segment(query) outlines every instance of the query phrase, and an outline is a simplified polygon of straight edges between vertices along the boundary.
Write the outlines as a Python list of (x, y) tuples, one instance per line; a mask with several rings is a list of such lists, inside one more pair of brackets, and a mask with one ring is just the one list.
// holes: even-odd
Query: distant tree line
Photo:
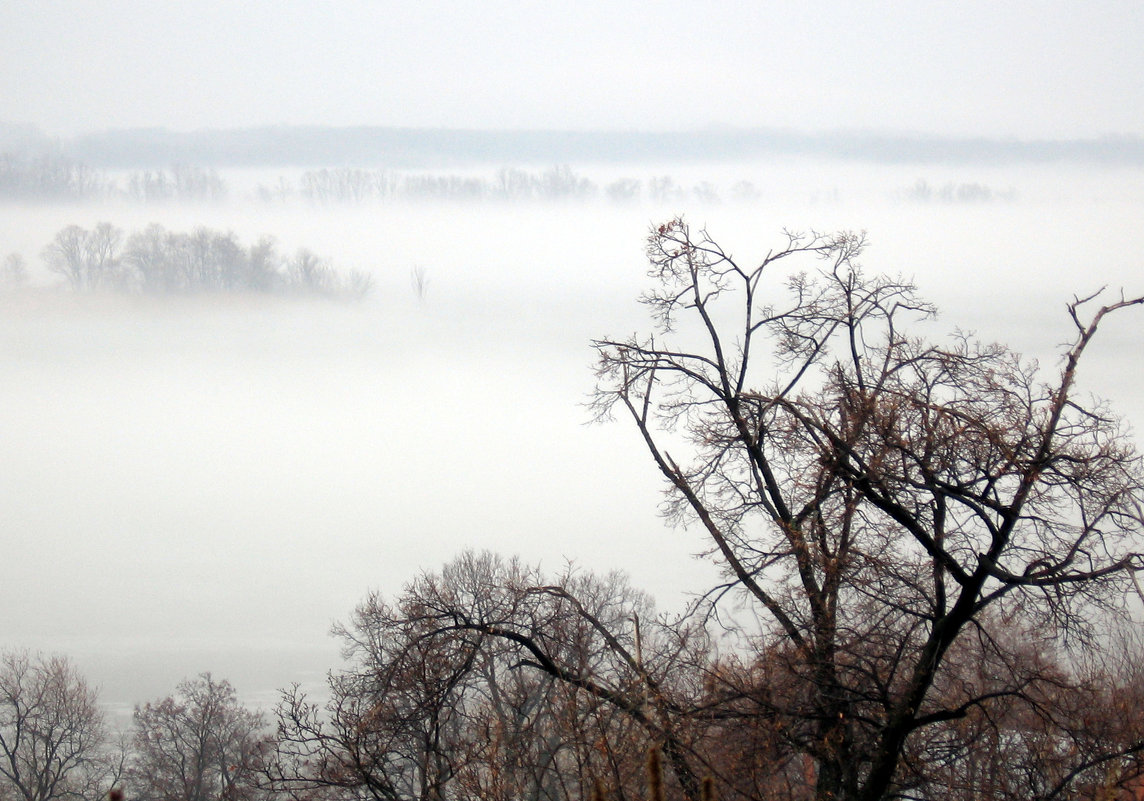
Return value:
[[(184, 162), (269, 167), (337, 162), (374, 163), (382, 153), (397, 166), (447, 162), (509, 163), (525, 154), (547, 163), (594, 162), (650, 164), (777, 160), (804, 158), (885, 164), (997, 165), (1002, 164), (1100, 164), (1129, 166), (1144, 164), (1144, 138), (1137, 136), (1102, 136), (1098, 138), (1063, 140), (1027, 140), (844, 131), (812, 132), (770, 129), (717, 129), (658, 131), (463, 130), (438, 128), (334, 127), (269, 126), (253, 128), (183, 132), (159, 130), (122, 130), (83, 135), (62, 143), (68, 153), (101, 165)], [(25, 138), (36, 136), (34, 130), (23, 132)], [(0, 142), (5, 131), (0, 122)]]
[[(491, 177), (483, 176), (406, 172), (354, 167), (321, 168), (304, 172), (296, 182), (281, 175), (273, 185), (260, 184), (253, 193), (256, 200), (268, 202), (299, 198), (318, 204), (394, 201), (498, 201), (519, 202), (592, 200), (601, 196), (612, 202), (705, 200), (718, 201), (719, 193), (715, 186), (704, 181), (691, 188), (680, 185), (667, 175), (642, 180), (622, 178), (601, 186), (562, 164), (539, 172), (512, 167), (499, 168)], [(141, 202), (220, 202), (229, 196), (229, 186), (217, 170), (178, 164), (165, 169), (147, 169), (130, 172), (121, 183), (81, 162), (56, 154), (29, 156), (0, 153), (0, 199), (26, 201), (126, 199)], [(738, 182), (729, 194), (737, 201), (757, 197), (759, 192), (748, 182)]]
[(8, 801), (102, 801), (128, 797), (142, 801), (252, 801), (263, 796), (257, 791), (257, 772), (272, 743), (261, 715), (240, 705), (232, 685), (207, 673), (180, 683), (173, 695), (135, 706), (131, 730), (119, 733), (109, 726), (95, 690), (66, 657), (34, 655), (24, 651), (0, 651), (0, 797)]
[[(371, 289), (372, 279), (368, 274), (354, 270), (344, 273), (306, 248), (288, 257), (279, 252), (273, 239), (265, 237), (250, 245), (243, 245), (233, 232), (222, 232), (201, 226), (189, 232), (170, 231), (156, 223), (125, 237), (122, 229), (103, 221), (90, 229), (72, 224), (60, 230), (40, 254), (48, 270), (64, 278), (69, 288), (78, 292), (111, 291), (154, 295), (223, 292), (269, 293), (276, 292), (354, 299), (364, 297)], [(22, 257), (11, 253), (0, 268), (0, 285), (15, 289), (27, 283), (27, 274)]]
[[(619, 179), (602, 187), (564, 164), (538, 172), (504, 166), (491, 177), (391, 172), (383, 169), (329, 168), (307, 171), (300, 178), (296, 192), (302, 199), (319, 204), (382, 201), (474, 201), (519, 202), (583, 201), (602, 197), (613, 202), (684, 200), (690, 195), (701, 200), (717, 199), (717, 191), (709, 184), (701, 184), (689, 190), (676, 184), (670, 177), (657, 177), (644, 182), (633, 179)], [(259, 186), (258, 196), (265, 201), (286, 198), (296, 193), (288, 180), (280, 179), (276, 187)]]
[(21, 155), (13, 153), (0, 153), (0, 199), (54, 201), (65, 200), (74, 201), (125, 198), (142, 202), (175, 201), (195, 201), (216, 202), (225, 199), (229, 190), (217, 170), (185, 165), (174, 165), (168, 169), (148, 169), (129, 173), (122, 187), (117, 181), (81, 162), (59, 154)]
[[(536, 202), (605, 200), (617, 204), (698, 202), (712, 204), (728, 200), (739, 203), (757, 201), (764, 193), (752, 181), (740, 180), (725, 188), (706, 180), (685, 186), (666, 174), (641, 179), (624, 177), (600, 184), (577, 173), (565, 164), (541, 170), (502, 167), (490, 176), (416, 172), (346, 166), (306, 170), (296, 181), (281, 174), (272, 184), (260, 183), (254, 188), (251, 200), (267, 203), (301, 199), (318, 205), (387, 202), (447, 201), (452, 202)], [(122, 199), (145, 203), (180, 202), (221, 202), (230, 196), (230, 186), (216, 169), (177, 164), (165, 169), (142, 169), (127, 174), (121, 182), (63, 155), (21, 156), (6, 152), (0, 155), (0, 200), (77, 200)], [(978, 182), (948, 182), (937, 186), (921, 178), (895, 195), (911, 203), (979, 204), (1014, 201), (1017, 192), (1013, 188), (997, 189)]]
[[(382, 169), (326, 168), (304, 172), (296, 187), (282, 176), (273, 187), (260, 185), (256, 191), (260, 199), (267, 202), (298, 196), (318, 204), (388, 201), (515, 202), (587, 201), (601, 198), (619, 204), (645, 201), (659, 203), (693, 200), (706, 203), (719, 203), (724, 193), (712, 182), (702, 181), (690, 186), (682, 185), (667, 175), (649, 177), (645, 180), (623, 177), (601, 185), (577, 173), (565, 164), (538, 172), (505, 166), (490, 177), (395, 172)], [(739, 180), (730, 187), (726, 196), (737, 202), (754, 201), (763, 195), (751, 181)]]
[(145, 170), (132, 173), (127, 180), (126, 194), (133, 199), (145, 202), (168, 201), (197, 201), (218, 202), (226, 199), (228, 187), (216, 170), (183, 165), (176, 165), (167, 170)]
[[(721, 191), (708, 181), (687, 187), (668, 176), (655, 176), (645, 180), (621, 178), (601, 186), (563, 164), (545, 170), (533, 171), (505, 166), (490, 176), (406, 172), (355, 167), (324, 168), (305, 171), (296, 182), (281, 175), (273, 185), (261, 184), (254, 189), (254, 199), (264, 202), (279, 202), (298, 198), (317, 204), (414, 201), (501, 202), (585, 201), (600, 198), (616, 203), (686, 201), (719, 202)], [(146, 169), (130, 172), (121, 182), (78, 161), (56, 154), (32, 156), (0, 153), (0, 199), (23, 201), (70, 201), (124, 199), (145, 203), (168, 202), (220, 202), (230, 197), (230, 187), (217, 170), (177, 164), (165, 169)], [(729, 190), (728, 196), (735, 201), (753, 200), (761, 194), (749, 181), (738, 181)]]
[(934, 202), (950, 204), (984, 204), (999, 201), (1012, 202), (1016, 197), (1016, 191), (1011, 188), (995, 190), (988, 186), (977, 182), (961, 183), (947, 182), (939, 186), (932, 185), (924, 179), (919, 179), (903, 193), (906, 200), (918, 203), (929, 203)]
[(12, 200), (77, 200), (104, 197), (109, 193), (111, 183), (103, 174), (78, 161), (58, 155), (23, 156), (11, 153), (1, 153), (0, 158), (0, 198)]

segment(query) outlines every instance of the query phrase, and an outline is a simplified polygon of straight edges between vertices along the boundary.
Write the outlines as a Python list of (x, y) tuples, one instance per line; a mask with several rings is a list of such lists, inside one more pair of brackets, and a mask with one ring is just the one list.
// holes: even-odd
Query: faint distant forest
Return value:
[[(117, 197), (146, 201), (175, 200), (218, 201), (229, 191), (218, 170), (235, 167), (286, 168), (304, 171), (297, 181), (283, 177), (256, 190), (257, 198), (266, 201), (297, 197), (316, 202), (411, 199), (450, 200), (523, 200), (604, 198), (612, 201), (702, 199), (751, 199), (758, 190), (744, 181), (730, 187), (682, 186), (666, 176), (642, 180), (623, 178), (600, 187), (563, 165), (588, 163), (633, 165), (690, 164), (792, 157), (828, 158), (873, 163), (979, 165), (1023, 163), (1144, 164), (1144, 139), (1125, 137), (1060, 141), (1029, 141), (839, 132), (809, 134), (785, 131), (717, 129), (668, 132), (485, 131), (439, 129), (271, 127), (218, 131), (175, 132), (159, 129), (113, 131), (61, 140), (52, 139), (33, 127), (0, 124), (0, 200), (79, 200)], [(987, 187), (974, 184), (962, 186), (915, 187), (904, 191), (913, 200), (982, 201), (1005, 196)], [(490, 176), (473, 174), (474, 166), (507, 165)], [(126, 172), (126, 178), (111, 178), (108, 171)]]
[[(141, 204), (247, 202), (270, 204), (293, 202), (326, 205), (397, 202), (518, 203), (602, 200), (609, 203), (750, 202), (761, 198), (761, 188), (744, 179), (723, 187), (707, 181), (688, 183), (663, 174), (616, 178), (600, 185), (566, 165), (581, 161), (622, 163), (628, 167), (787, 154), (879, 161), (989, 162), (1001, 159), (1059, 160), (1144, 163), (1144, 143), (1134, 140), (1045, 143), (894, 138), (855, 134), (814, 136), (754, 131), (709, 131), (693, 133), (512, 132), (393, 129), (271, 128), (180, 133), (159, 130), (110, 132), (61, 141), (51, 139), (32, 127), (0, 124), (0, 202), (25, 203), (124, 202)], [(344, 273), (305, 249), (286, 257), (268, 240), (244, 246), (232, 234), (202, 228), (188, 233), (167, 232), (158, 226), (127, 234), (106, 222), (91, 230), (69, 225), (41, 250), (41, 261), (73, 290), (128, 291), (148, 294), (214, 291), (281, 291), (358, 299), (370, 291), (369, 277), (357, 272)], [(1015, 191), (974, 182), (934, 184), (922, 179), (897, 191), (902, 200), (917, 203), (983, 203), (1012, 201)], [(222, 171), (239, 166), (283, 168), (283, 173), (234, 194)], [(0, 290), (28, 285), (28, 262), (23, 254), (10, 252), (0, 264)]]
[[(80, 292), (112, 291), (160, 295), (224, 292), (263, 293), (279, 292), (346, 299), (361, 299), (371, 290), (371, 276), (358, 271), (341, 271), (304, 247), (291, 256), (282, 255), (271, 237), (264, 237), (250, 246), (243, 245), (233, 232), (221, 232), (201, 226), (190, 232), (169, 231), (156, 222), (125, 237), (122, 230), (104, 221), (89, 229), (74, 224), (61, 229), (40, 255), (48, 270), (64, 278), (69, 289)], [(20, 254), (10, 253), (0, 265), (0, 289), (20, 289), (29, 281), (25, 263)]]
[[(624, 176), (601, 186), (564, 164), (540, 169), (502, 166), (488, 175), (408, 171), (384, 168), (322, 167), (303, 171), (297, 179), (281, 175), (269, 183), (260, 183), (246, 199), (268, 204), (296, 200), (323, 205), (380, 202), (446, 201), (451, 202), (534, 202), (604, 200), (614, 203), (700, 201), (705, 203), (754, 201), (762, 195), (757, 185), (742, 179), (725, 188), (706, 181), (683, 185), (667, 174), (641, 179)], [(107, 173), (58, 153), (35, 156), (0, 153), (0, 200), (27, 202), (122, 200), (145, 203), (176, 202), (216, 203), (229, 198), (230, 188), (217, 169), (175, 164), (169, 167), (132, 171), (122, 178), (111, 177)], [(921, 179), (900, 191), (901, 198), (916, 202), (974, 203), (1013, 200), (1013, 189), (998, 190), (976, 182), (933, 186)]]
[(1137, 137), (1110, 137), (1076, 140), (1028, 140), (950, 137), (851, 131), (811, 133), (774, 129), (709, 128), (697, 131), (520, 131), (355, 127), (343, 128), (286, 126), (183, 132), (154, 129), (108, 131), (56, 142), (33, 127), (0, 124), (0, 151), (43, 151), (54, 148), (67, 157), (105, 169), (153, 168), (179, 162), (215, 166), (299, 166), (352, 164), (410, 169), (433, 169), (478, 163), (649, 163), (746, 160), (779, 156), (842, 158), (887, 163), (994, 163), (1070, 161), (1144, 164), (1144, 140)]

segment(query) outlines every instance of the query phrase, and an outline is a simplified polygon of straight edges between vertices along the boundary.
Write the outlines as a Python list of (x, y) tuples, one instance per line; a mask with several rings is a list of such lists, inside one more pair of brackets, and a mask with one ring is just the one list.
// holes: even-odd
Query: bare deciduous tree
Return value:
[(618, 799), (642, 796), (643, 765), (649, 746), (663, 747), (675, 782), (698, 800), (690, 733), (676, 699), (696, 690), (688, 684), (697, 673), (689, 663), (706, 646), (701, 631), (667, 624), (620, 575), (597, 577), (569, 570), (550, 582), (539, 571), (486, 554), (466, 553), (437, 573), (420, 576), (392, 606), (375, 595), (360, 607), (352, 625), (342, 630), (354, 667), (331, 678), (331, 701), (324, 714), (294, 691), (279, 708), (278, 757), (272, 767), (273, 783), (302, 799), (331, 788), (381, 799), (436, 799), (580, 801), (600, 782)]
[(120, 269), (119, 252), (123, 231), (106, 222), (101, 222), (89, 231), (77, 225), (70, 225), (59, 231), (51, 243), (44, 248), (42, 256), (49, 270), (62, 275), (74, 290), (90, 290), (114, 288), (120, 284), (122, 277)]
[[(272, 239), (265, 237), (245, 248), (233, 232), (221, 232), (200, 226), (190, 232), (172, 232), (154, 223), (128, 237), (121, 253), (122, 231), (104, 222), (90, 231), (74, 224), (61, 229), (41, 254), (49, 270), (64, 276), (71, 288), (79, 291), (108, 289), (149, 294), (170, 294), (270, 292), (280, 290), (352, 300), (361, 299), (372, 290), (372, 276), (354, 269), (345, 274), (303, 248), (291, 260), (280, 256)], [(0, 267), (0, 286), (6, 276), (23, 278), (16, 262), (6, 272)]]
[(244, 708), (238, 701), (233, 687), (225, 680), (217, 681), (208, 672), (180, 684), (175, 695), (134, 708), (133, 760), (127, 775), (135, 796), (150, 801), (247, 801), (258, 796), (257, 777), (268, 743), (261, 716)]
[(7, 652), (0, 653), (0, 786), (22, 801), (52, 801), (56, 799), (96, 799), (109, 788), (101, 784), (107, 777), (101, 750), (105, 741), (104, 721), (95, 692), (63, 657), (32, 658), (27, 652)]
[[(1144, 300), (1080, 298), (1068, 306), (1075, 336), (1058, 375), (1047, 377), (1007, 348), (960, 335), (930, 343), (906, 328), (935, 314), (906, 281), (866, 275), (857, 263), (866, 243), (861, 235), (788, 234), (786, 243), (755, 264), (743, 264), (678, 218), (651, 230), (646, 251), (655, 288), (643, 298), (655, 321), (656, 335), (595, 342), (600, 361), (595, 406), (602, 419), (618, 411), (631, 420), (671, 491), (665, 508), (670, 519), (702, 530), (727, 582), (710, 593), (713, 609), (730, 592), (745, 600), (765, 625), (748, 639), (754, 652), (742, 671), (723, 677), (712, 671), (711, 711), (761, 724), (786, 754), (805, 761), (801, 790), (794, 770), (790, 796), (840, 800), (911, 797), (911, 787), (926, 785), (944, 760), (961, 758), (933, 733), (959, 725), (985, 727), (1010, 745), (1036, 721), (1038, 742), (1061, 758), (1051, 780), (1022, 786), (1026, 798), (1054, 798), (1141, 754), (1144, 732), (1132, 725), (1080, 746), (1083, 723), (1071, 711), (1090, 691), (1075, 656), (1103, 650), (1102, 633), (1127, 621), (1126, 597), (1144, 563), (1139, 550), (1144, 475), (1139, 456), (1109, 410), (1074, 391), (1078, 366), (1104, 317)], [(784, 265), (801, 260), (818, 269), (775, 275)]]

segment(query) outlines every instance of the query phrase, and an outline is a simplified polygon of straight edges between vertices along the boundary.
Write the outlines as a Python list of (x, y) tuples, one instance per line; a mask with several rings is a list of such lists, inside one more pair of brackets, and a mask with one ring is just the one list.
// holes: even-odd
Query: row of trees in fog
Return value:
[(109, 181), (103, 174), (82, 163), (62, 156), (46, 155), (32, 157), (3, 152), (0, 156), (0, 198), (12, 200), (71, 200), (103, 198), (109, 190)]
[[(663, 203), (694, 201), (710, 204), (722, 201), (749, 202), (762, 198), (762, 189), (745, 179), (723, 188), (707, 180), (685, 185), (664, 174), (643, 179), (620, 178), (601, 185), (562, 165), (543, 170), (503, 167), (490, 176), (410, 172), (354, 167), (333, 167), (304, 171), (297, 180), (281, 176), (271, 184), (261, 183), (253, 190), (253, 199), (268, 204), (300, 199), (315, 204), (440, 201), (457, 202), (545, 202), (602, 199), (619, 204), (642, 202)], [(0, 153), (0, 200), (102, 200), (118, 198), (141, 202), (220, 202), (228, 197), (231, 189), (216, 170), (184, 165), (130, 172), (121, 183), (80, 163), (61, 156), (20, 157)], [(910, 202), (975, 204), (1014, 200), (1014, 189), (997, 190), (977, 182), (947, 182), (938, 186), (921, 179), (898, 193), (899, 199)]]
[(107, 175), (83, 163), (61, 155), (49, 154), (28, 157), (3, 152), (0, 156), (0, 198), (19, 201), (38, 200), (100, 200), (124, 198), (145, 202), (168, 201), (197, 201), (216, 202), (225, 199), (228, 193), (227, 185), (216, 170), (186, 165), (175, 165), (168, 169), (141, 170), (130, 173), (122, 185)]
[[(36, 767), (5, 767), (0, 794), (44, 801), (121, 787), (128, 797), (164, 801), (239, 801), (277, 797), (297, 801), (585, 801), (589, 799), (739, 799), (800, 801), (1138, 799), (1144, 778), (1144, 650), (1134, 598), (1144, 566), (1144, 464), (1123, 424), (1104, 404), (1076, 390), (1077, 374), (1105, 319), (1144, 305), (1144, 297), (1078, 297), (1067, 307), (1071, 338), (1053, 375), (1005, 347), (964, 334), (930, 339), (934, 309), (906, 280), (866, 273), (858, 263), (866, 246), (861, 234), (790, 233), (758, 263), (739, 263), (714, 240), (673, 218), (648, 236), (650, 333), (594, 342), (598, 375), (593, 407), (600, 420), (622, 419), (668, 486), (665, 514), (697, 540), (722, 573), (679, 614), (663, 614), (620, 574), (598, 575), (570, 567), (556, 574), (487, 553), (464, 553), (439, 571), (425, 572), (394, 595), (371, 594), (337, 632), (347, 657), (317, 701), (297, 687), (284, 690), (266, 728), (224, 688), (215, 718), (194, 698), (211, 695), (209, 677), (194, 680), (173, 698), (136, 709), (135, 734), (119, 760), (95, 759), (58, 793), (18, 790)], [(11, 745), (29, 695), (6, 677), (0, 736)], [(92, 719), (92, 694), (73, 679), (68, 692), (31, 694), (50, 705), (74, 698)]]
[[(93, 690), (67, 659), (6, 652), (0, 665), (0, 797), (36, 801), (119, 799), (149, 801), (331, 801), (339, 799), (410, 801), (586, 801), (590, 799), (882, 799), (1118, 799), (1140, 784), (1144, 690), (1138, 654), (1106, 648), (1074, 665), (1029, 628), (985, 616), (988, 632), (977, 630), (947, 656), (949, 674), (919, 711), (920, 734), (903, 748), (892, 780), (876, 794), (854, 786), (827, 794), (821, 791), (843, 759), (864, 775), (872, 746), (879, 717), (866, 717), (882, 696), (904, 688), (864, 683), (906, 667), (888, 642), (846, 643), (835, 659), (846, 667), (833, 679), (862, 693), (828, 699), (855, 714), (824, 718), (821, 677), (810, 668), (822, 655), (800, 654), (769, 638), (718, 646), (730, 621), (715, 622), (710, 605), (699, 614), (664, 616), (619, 573), (600, 576), (570, 568), (556, 575), (487, 553), (466, 553), (439, 571), (423, 574), (392, 600), (372, 594), (339, 631), (349, 662), (330, 674), (320, 702), (296, 687), (284, 689), (277, 707), (265, 712), (241, 705), (231, 684), (205, 673), (181, 683), (170, 696), (138, 704), (125, 733), (110, 726)], [(826, 726), (849, 726), (851, 737), (821, 741)]]
[[(708, 201), (718, 200), (719, 194), (715, 186), (705, 182), (689, 187), (682, 186), (668, 176), (654, 177), (647, 180), (619, 179), (602, 187), (564, 165), (537, 172), (507, 167), (499, 169), (493, 177), (406, 173), (356, 168), (328, 168), (304, 172), (296, 187), (283, 179), (276, 188), (260, 187), (257, 194), (266, 201), (296, 196), (315, 203), (356, 203), (368, 201), (406, 200), (421, 201), (505, 201), (520, 202), (589, 200), (603, 196), (612, 202), (633, 202), (646, 199), (654, 202), (677, 201), (692, 198)], [(750, 199), (758, 196), (758, 191), (749, 182), (739, 182), (731, 191), (735, 199)]]
[[(713, 204), (726, 200), (738, 203), (755, 201), (763, 196), (762, 190), (750, 181), (740, 180), (725, 188), (708, 181), (685, 185), (666, 175), (644, 179), (622, 178), (601, 185), (577, 174), (565, 165), (536, 173), (516, 168), (502, 168), (492, 177), (427, 174), (407, 174), (358, 168), (328, 168), (304, 172), (297, 186), (282, 177), (276, 186), (259, 185), (256, 195), (264, 201), (281, 201), (296, 197), (320, 204), (410, 200), (469, 201), (554, 201), (603, 199), (619, 204), (640, 202), (669, 203), (692, 201)], [(896, 199), (914, 203), (983, 204), (1000, 201), (1011, 202), (1018, 196), (1012, 187), (999, 190), (978, 182), (946, 182), (936, 186), (919, 178), (913, 185), (898, 192)]]
[[(223, 232), (201, 227), (189, 232), (169, 231), (157, 223), (125, 236), (122, 229), (103, 221), (90, 229), (72, 224), (60, 230), (40, 254), (47, 269), (63, 278), (71, 289), (82, 292), (117, 291), (150, 294), (178, 294), (224, 292), (280, 292), (357, 299), (369, 293), (372, 281), (369, 275), (356, 271), (342, 272), (305, 248), (288, 257), (280, 253), (272, 239), (265, 237), (250, 245), (243, 245), (233, 232)], [(10, 253), (0, 270), (0, 287), (16, 288), (27, 282), (27, 270), (22, 258)]]
[[(564, 165), (536, 171), (505, 167), (488, 176), (424, 173), (350, 167), (326, 168), (304, 171), (296, 181), (281, 175), (273, 185), (259, 184), (253, 197), (263, 203), (299, 199), (319, 204), (388, 201), (503, 201), (520, 202), (582, 200), (604, 197), (614, 202), (653, 201), (675, 201), (693, 198), (708, 201), (719, 200), (719, 190), (707, 181), (689, 187), (678, 184), (670, 176), (657, 176), (645, 180), (619, 179), (602, 187)], [(77, 161), (61, 156), (18, 157), (12, 154), (0, 154), (0, 200), (102, 200), (119, 198), (142, 202), (219, 202), (227, 198), (231, 190), (217, 170), (184, 165), (130, 172), (121, 183)], [(730, 188), (730, 198), (747, 201), (758, 196), (758, 189), (744, 180)]]
[(135, 706), (131, 730), (121, 731), (110, 725), (93, 688), (68, 659), (58, 656), (47, 657), (16, 651), (0, 653), (0, 798), (16, 801), (53, 801), (65, 799), (96, 801), (112, 797), (166, 801), (215, 801), (247, 799), (271, 743), (262, 714), (243, 708), (230, 684), (207, 673), (181, 683), (172, 695)]

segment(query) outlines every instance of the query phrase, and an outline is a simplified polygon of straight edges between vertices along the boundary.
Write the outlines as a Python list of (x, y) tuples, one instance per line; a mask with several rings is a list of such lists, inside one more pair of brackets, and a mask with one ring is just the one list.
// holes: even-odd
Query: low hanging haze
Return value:
[(298, 0), (158, 3), (121, 0), (11, 0), (0, 13), (0, 122), (33, 124), (55, 137), (142, 126), (186, 130), (274, 125), (377, 126), (492, 129), (690, 130), (714, 126), (782, 128), (813, 131), (849, 129), (1025, 139), (1067, 139), (1144, 134), (1144, 4), (1109, 0), (933, 3), (824, 1), (801, 3), (579, 1), (543, 3), (497, 0), (406, 3), (359, 0), (320, 4)]

